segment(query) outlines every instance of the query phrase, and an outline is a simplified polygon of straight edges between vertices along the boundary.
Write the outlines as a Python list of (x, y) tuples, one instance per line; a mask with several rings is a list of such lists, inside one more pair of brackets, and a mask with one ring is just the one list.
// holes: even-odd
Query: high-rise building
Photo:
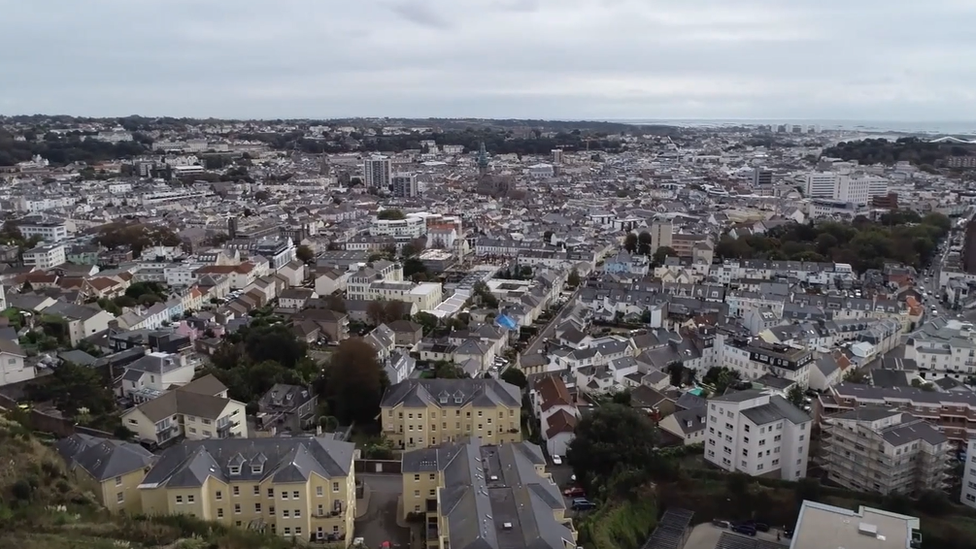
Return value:
[(553, 149), (551, 152), (553, 164), (558, 165), (562, 165), (564, 158), (564, 151), (561, 149)]
[(670, 220), (663, 220), (661, 221), (656, 221), (650, 226), (651, 242), (651, 254), (655, 253), (660, 247), (672, 247), (673, 233), (673, 226)]
[(392, 192), (393, 196), (403, 198), (412, 198), (418, 196), (418, 186), (417, 175), (410, 173), (398, 173), (392, 177)]
[(773, 177), (773, 172), (767, 169), (758, 167), (754, 169), (752, 183), (753, 187), (768, 186), (772, 185)]
[(705, 460), (730, 472), (740, 472), (753, 476), (772, 476), (794, 481), (806, 476), (812, 418), (781, 396), (768, 394), (755, 390), (745, 390), (709, 399), (706, 430)]
[(388, 158), (384, 156), (374, 156), (364, 160), (364, 182), (367, 188), (376, 188), (389, 189), (392, 178), (392, 161)]
[(822, 423), (821, 458), (830, 480), (849, 489), (887, 494), (915, 494), (930, 488), (938, 489), (945, 486), (950, 449), (948, 439), (931, 424), (908, 413), (881, 407), (864, 407), (824, 417)]
[(806, 179), (805, 196), (808, 198), (824, 198), (833, 199), (834, 195), (834, 191), (839, 174), (832, 172), (812, 172), (807, 174)]

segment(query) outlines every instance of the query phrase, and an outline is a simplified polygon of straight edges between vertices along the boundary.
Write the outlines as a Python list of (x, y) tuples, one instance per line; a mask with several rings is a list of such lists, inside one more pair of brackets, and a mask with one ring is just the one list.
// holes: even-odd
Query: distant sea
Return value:
[(976, 135), (976, 121), (891, 121), (792, 119), (619, 119), (609, 121), (639, 125), (667, 125), (683, 127), (718, 127), (796, 124), (804, 126), (818, 126), (825, 131), (839, 131), (881, 133), (893, 133), (947, 135)]

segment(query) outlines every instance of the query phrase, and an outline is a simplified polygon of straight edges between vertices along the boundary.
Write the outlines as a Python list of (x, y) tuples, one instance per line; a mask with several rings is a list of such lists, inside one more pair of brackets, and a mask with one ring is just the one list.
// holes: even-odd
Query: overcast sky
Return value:
[(59, 113), (94, 116), (153, 115), (274, 118), (365, 116), (559, 118), (566, 119), (764, 118), (934, 121), (976, 119), (976, 0), (409, 0), (0, 0), (0, 114)]

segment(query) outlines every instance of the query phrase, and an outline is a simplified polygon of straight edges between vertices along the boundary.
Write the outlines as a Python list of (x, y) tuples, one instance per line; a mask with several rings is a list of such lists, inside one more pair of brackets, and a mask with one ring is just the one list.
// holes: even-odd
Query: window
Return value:
[(124, 503), (124, 493), (122, 492), (118, 492), (117, 495), (117, 503)]
[(193, 494), (189, 494), (188, 496), (187, 494), (187, 503), (191, 503), (190, 504), (194, 503), (195, 499), (195, 497)]
[(251, 466), (251, 470), (252, 474), (261, 474), (263, 470), (263, 464), (257, 464)]
[(181, 504), (183, 503), (183, 499), (182, 495), (179, 495), (175, 496), (175, 501), (177, 504)]
[(288, 498), (288, 493), (287, 491), (283, 491), (281, 494), (281, 499), (283, 500), (287, 500)]
[(295, 535), (298, 536), (302, 534), (302, 529), (300, 526), (296, 526), (298, 527), (295, 527)]
[(319, 516), (324, 516), (324, 505), (322, 504), (318, 504), (317, 506), (317, 510), (316, 514)]
[(414, 480), (415, 482), (419, 482), (420, 480), (420, 476), (419, 474), (415, 474), (414, 476)]
[(224, 517), (224, 513), (223, 508), (217, 508), (217, 518), (222, 518)]
[(219, 501), (222, 500), (222, 492), (218, 490), (218, 491), (215, 492), (215, 499)]
[(274, 497), (274, 493), (273, 488), (268, 488), (267, 491), (267, 497), (271, 499), (275, 498)]
[(799, 436), (799, 440), (802, 441), (803, 441), (805, 437), (806, 436), (802, 434)]
[(234, 496), (238, 496), (240, 495), (240, 491), (239, 486), (233, 486), (232, 491)]
[(292, 499), (300, 499), (300, 492), (298, 491), (293, 491), (292, 494)]
[(414, 493), (414, 497), (420, 497), (420, 492), (419, 490), (415, 490)]
[(478, 413), (478, 417), (482, 417), (483, 415), (483, 411), (479, 410)]
[(747, 423), (745, 426), (744, 424), (744, 431), (746, 432), (750, 432), (750, 427)]
[(775, 435), (773, 440), (776, 442), (781, 440), (781, 435)]
[(236, 514), (240, 514), (241, 512), (241, 505), (239, 504), (234, 504), (234, 513)]
[(301, 516), (301, 510), (299, 509), (295, 509), (293, 514), (294, 518), (300, 518)]
[(258, 496), (260, 495), (260, 488), (258, 485), (254, 485), (253, 488), (253, 495)]
[(433, 473), (429, 475), (429, 480), (433, 480), (432, 481), (436, 479), (436, 474), (433, 474)]
[(203, 424), (206, 425), (210, 425), (212, 424), (212, 420), (208, 419), (203, 419)]
[(262, 511), (262, 507), (261, 503), (255, 503), (254, 505), (255, 509), (255, 513), (261, 513)]
[(114, 480), (115, 484), (115, 486), (121, 486), (122, 484), (122, 477), (120, 476), (116, 476)]
[(779, 464), (779, 460), (778, 459), (774, 459), (773, 461), (772, 459), (772, 465), (775, 466)]
[(749, 437), (743, 437), (743, 441), (745, 444), (749, 444)]
[[(240, 473), (240, 466), (230, 466), (229, 469), (229, 473), (232, 475), (239, 475)], [(208, 432), (204, 432), (208, 434), (210, 433)]]
[(322, 497), (323, 495), (323, 487), (321, 486), (317, 486), (316, 489), (316, 496), (318, 497)]
[(193, 427), (191, 427), (188, 429), (191, 434), (195, 434), (197, 433), (197, 429)]
[(334, 493), (338, 493), (339, 491), (339, 482), (333, 482), (332, 485), (332, 490)]
[(760, 462), (757, 466), (757, 470), (762, 470), (763, 468), (763, 464), (761, 463)]
[(269, 515), (274, 516), (276, 511), (275, 506), (269, 506), (269, 511), (268, 509)]
[(237, 527), (241, 527), (242, 525), (242, 521), (236, 521), (235, 524)]
[(429, 496), (431, 497), (435, 497), (436, 493), (436, 490), (434, 489), (430, 489), (429, 492)]
[(291, 531), (290, 527), (284, 527), (283, 531), (283, 535), (285, 536), (289, 536), (291, 535)]
[(742, 455), (748, 457), (749, 454), (747, 449), (743, 449), (742, 451)]
[(282, 513), (282, 517), (285, 518), (289, 518), (290, 514), (290, 511), (287, 509), (283, 509)]

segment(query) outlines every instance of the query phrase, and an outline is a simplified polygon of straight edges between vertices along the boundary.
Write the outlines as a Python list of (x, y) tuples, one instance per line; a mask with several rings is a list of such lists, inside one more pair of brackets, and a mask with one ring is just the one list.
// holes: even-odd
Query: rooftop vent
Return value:
[(511, 530), (513, 527), (513, 523), (509, 522), (506, 522), (502, 524), (504, 530)]
[(862, 535), (873, 537), (877, 537), (878, 533), (877, 526), (872, 524), (861, 522), (858, 526), (858, 533)]
[(492, 481), (495, 481), (499, 480), (499, 477), (496, 475), (492, 475), (488, 478)]

